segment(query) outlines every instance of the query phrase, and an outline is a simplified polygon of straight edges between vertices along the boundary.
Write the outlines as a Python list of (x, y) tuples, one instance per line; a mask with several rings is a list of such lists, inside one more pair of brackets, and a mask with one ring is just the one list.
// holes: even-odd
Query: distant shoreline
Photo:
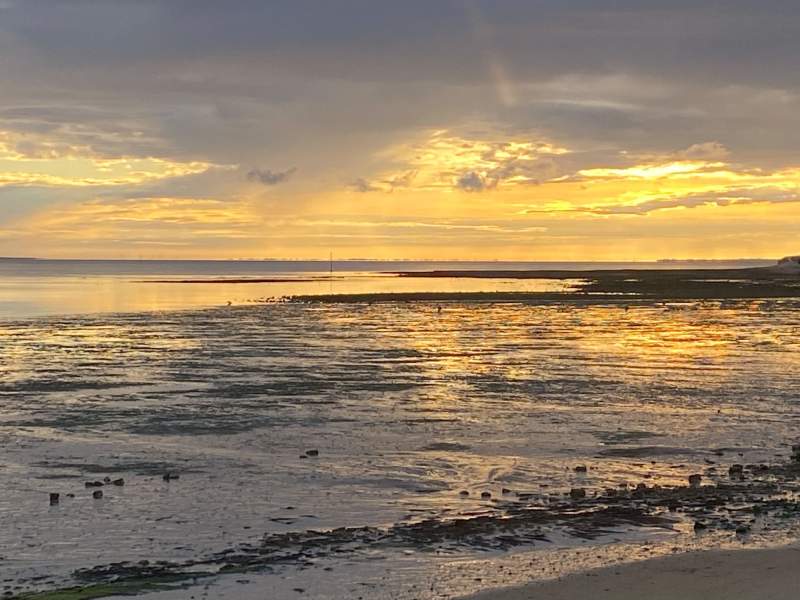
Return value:
[(242, 284), (265, 283), (300, 283), (320, 281), (328, 281), (327, 277), (319, 277), (317, 278), (221, 278), (199, 279), (167, 279), (137, 280), (136, 283), (180, 284)]
[(401, 277), (422, 278), (497, 278), (520, 279), (573, 279), (578, 275), (584, 278), (657, 277), (673, 277), (677, 278), (696, 277), (764, 277), (772, 279), (783, 275), (772, 272), (769, 267), (744, 267), (721, 269), (690, 269), (679, 267), (668, 269), (635, 269), (631, 268), (575, 270), (563, 269), (512, 270), (444, 270), (422, 271), (390, 271), (385, 273)]
[(741, 268), (737, 269), (689, 269), (643, 270), (630, 269), (579, 271), (557, 270), (515, 271), (408, 271), (390, 273), (402, 278), (448, 278), (573, 280), (577, 282), (572, 290), (561, 292), (457, 292), (305, 295), (292, 297), (294, 301), (317, 302), (459, 301), (508, 302), (560, 302), (569, 301), (592, 302), (633, 302), (667, 300), (703, 300), (781, 298), (800, 298), (800, 275), (780, 272), (769, 268)]

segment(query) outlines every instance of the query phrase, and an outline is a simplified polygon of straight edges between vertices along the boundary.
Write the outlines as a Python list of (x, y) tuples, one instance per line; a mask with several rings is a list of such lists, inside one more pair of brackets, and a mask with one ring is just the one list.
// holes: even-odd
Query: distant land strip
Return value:
[(397, 272), (392, 274), (402, 277), (578, 280), (573, 289), (562, 292), (446, 292), (428, 293), (334, 294), (315, 296), (295, 296), (292, 300), (314, 302), (428, 301), (539, 302), (565, 301), (616, 302), (672, 300), (710, 300), (776, 298), (800, 298), (800, 274), (779, 272), (768, 268), (741, 268), (736, 269), (603, 270), (587, 271), (546, 270), (532, 271), (453, 271)]
[(318, 278), (220, 278), (198, 279), (151, 279), (137, 280), (135, 283), (185, 284), (241, 284), (264, 283), (293, 283), (304, 282), (327, 281), (329, 277), (320, 277)]

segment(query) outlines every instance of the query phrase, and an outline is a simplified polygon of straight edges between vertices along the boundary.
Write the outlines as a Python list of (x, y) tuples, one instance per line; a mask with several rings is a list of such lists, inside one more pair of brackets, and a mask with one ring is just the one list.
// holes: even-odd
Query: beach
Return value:
[(764, 550), (716, 551), (696, 552), (632, 563), (574, 574), (556, 581), (503, 590), (495, 590), (470, 596), (468, 600), (638, 600), (644, 598), (652, 600), (787, 600), (797, 597), (800, 583), (800, 548), (794, 547)]
[(612, 600), (800, 600), (800, 217), (800, 88), (800, 2), (581, 0), (494, 1), (0, 0), (0, 600)]
[[(194, 296), (182, 309), (40, 315), (24, 313), (0, 321), (0, 396), (1, 502), (4, 590), (7, 597), (48, 600), (67, 588), (75, 599), (137, 593), (159, 600), (195, 597), (243, 599), (270, 597), (409, 599), (450, 598), (563, 577), (632, 560), (717, 549), (743, 551), (796, 541), (799, 521), (800, 464), (792, 447), (798, 443), (798, 300), (793, 298), (623, 298), (570, 291), (490, 291), (503, 280), (485, 277), (479, 291), (359, 293), (197, 308)], [(193, 273), (133, 273), (125, 285), (192, 289)], [(216, 273), (202, 273), (213, 290), (274, 285), (263, 279), (304, 279), (303, 273), (246, 274), (260, 282), (222, 284)]]

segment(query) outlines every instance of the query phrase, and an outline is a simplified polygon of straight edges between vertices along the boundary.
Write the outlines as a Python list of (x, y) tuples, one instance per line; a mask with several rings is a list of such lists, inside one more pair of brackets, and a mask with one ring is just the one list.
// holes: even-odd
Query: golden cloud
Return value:
[(553, 175), (552, 157), (567, 154), (569, 150), (546, 141), (533, 141), (521, 139), (477, 139), (460, 136), (445, 130), (437, 130), (429, 133), (422, 142), (402, 145), (387, 149), (381, 157), (391, 163), (402, 165), (402, 169), (389, 171), (373, 179), (357, 179), (350, 187), (361, 192), (392, 192), (396, 190), (453, 192), (458, 191), (479, 191), (501, 187), (508, 189), (519, 185), (538, 182)]
[(141, 157), (127, 156), (110, 158), (97, 155), (88, 147), (44, 140), (27, 141), (6, 131), (0, 131), (0, 186), (86, 187), (136, 185), (160, 180), (203, 173), (213, 168), (233, 169), (231, 165), (220, 165), (199, 161), (182, 162), (153, 157)]

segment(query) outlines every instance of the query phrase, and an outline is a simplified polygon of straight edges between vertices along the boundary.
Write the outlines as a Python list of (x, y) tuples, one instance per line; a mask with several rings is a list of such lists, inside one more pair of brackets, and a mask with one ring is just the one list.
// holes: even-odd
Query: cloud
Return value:
[(682, 159), (695, 160), (695, 159), (717, 161), (726, 159), (730, 156), (730, 152), (723, 144), (713, 141), (703, 143), (693, 144), (687, 149), (677, 153), (677, 157)]
[(381, 191), (381, 188), (372, 184), (364, 178), (357, 178), (347, 186), (354, 191), (361, 193), (365, 193)]
[(400, 188), (407, 188), (411, 186), (419, 171), (412, 169), (394, 176), (383, 181), (383, 183), (387, 184), (391, 191)]
[(734, 189), (722, 192), (693, 194), (681, 197), (674, 197), (656, 198), (632, 204), (622, 204), (585, 209), (589, 212), (600, 215), (644, 215), (657, 211), (668, 209), (681, 208), (688, 209), (709, 206), (723, 207), (728, 206), (766, 203), (771, 204), (794, 203), (800, 202), (800, 191), (789, 191), (778, 188), (768, 188), (763, 190), (742, 189), (738, 190)]
[(243, 202), (226, 202), (205, 198), (137, 198), (111, 201), (96, 199), (61, 207), (57, 210), (44, 210), (23, 217), (0, 234), (0, 238), (10, 241), (43, 238), (47, 240), (47, 245), (68, 244), (88, 245), (112, 243), (196, 245), (199, 240), (254, 238), (258, 236), (260, 218), (251, 205)]
[[(800, 72), (795, 68), (800, 39), (786, 29), (800, 17), (800, 4), (789, 0), (691, 2), (687, 0), (472, 1), (465, 2), (263, 1), (174, 0), (170, 2), (4, 1), (0, 25), (0, 133), (0, 228), (29, 211), (57, 202), (63, 212), (97, 199), (207, 197), (224, 202), (254, 197), (262, 213), (303, 215), (370, 210), (401, 222), (423, 222), (437, 215), (485, 222), (520, 213), (520, 207), (531, 206), (551, 228), (552, 239), (571, 227), (573, 249), (593, 243), (605, 253), (617, 252), (619, 240), (659, 221), (694, 217), (675, 207), (730, 206), (729, 213), (745, 214), (735, 204), (792, 202), (798, 176), (782, 171), (800, 165), (800, 137), (786, 134), (800, 128)], [(708, 210), (695, 247), (738, 231), (724, 210)], [(748, 212), (751, 228), (763, 227), (762, 214), (778, 221), (782, 209), (759, 205)], [(295, 247), (269, 249), (277, 255), (296, 255), (309, 228), (299, 228)], [(302, 178), (291, 171), (239, 168), (238, 164), (303, 168)], [(355, 202), (352, 191), (386, 196), (379, 202)], [(647, 252), (676, 232), (654, 230)], [(772, 199), (758, 200), (754, 187), (772, 187)], [(634, 220), (624, 215), (660, 213), (663, 218)], [(321, 239), (330, 232), (321, 224), (312, 234)], [(410, 245), (418, 231), (395, 228), (394, 233), (407, 232)], [(609, 227), (576, 229), (584, 221)], [(199, 173), (191, 165), (216, 165)], [(171, 223), (172, 213), (154, 211)]]
[(502, 187), (507, 189), (526, 184), (536, 184), (560, 174), (558, 159), (571, 153), (568, 149), (544, 140), (527, 138), (521, 135), (512, 136), (487, 127), (487, 131), (475, 131), (461, 134), (448, 130), (437, 130), (430, 132), (419, 142), (406, 144), (384, 151), (403, 170), (385, 173), (371, 180), (361, 179), (361, 186), (353, 188), (389, 192), (404, 187), (410, 191), (454, 191), (479, 192)]
[(268, 169), (264, 170), (256, 168), (248, 172), (246, 176), (247, 180), (253, 182), (257, 182), (266, 186), (274, 186), (286, 182), (294, 175), (297, 170), (296, 166), (284, 171), (274, 172)]
[(476, 192), (483, 191), (489, 187), (494, 187), (492, 182), (487, 182), (485, 178), (475, 171), (470, 171), (458, 177), (455, 184), (458, 189), (469, 192)]
[(291, 221), (287, 221), (285, 225), (309, 227), (372, 229), (392, 230), (399, 229), (417, 229), (423, 232), (427, 229), (449, 231), (466, 231), (501, 234), (501, 233), (512, 234), (542, 233), (548, 230), (545, 226), (534, 226), (524, 223), (505, 222), (501, 223), (471, 222), (464, 220), (443, 220), (434, 222), (416, 221), (390, 221), (384, 220), (354, 221), (331, 219), (327, 220), (315, 219), (299, 219)]

